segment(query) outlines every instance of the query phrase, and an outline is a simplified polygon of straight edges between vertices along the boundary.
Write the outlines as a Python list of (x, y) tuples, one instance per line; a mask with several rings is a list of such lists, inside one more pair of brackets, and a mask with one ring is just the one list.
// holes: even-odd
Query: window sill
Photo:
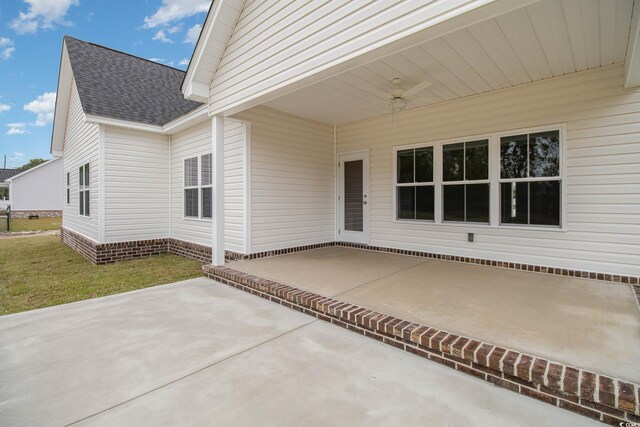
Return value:
[(210, 223), (214, 221), (213, 220), (208, 218), (187, 217), (183, 217), (182, 219), (188, 221), (202, 222), (206, 222)]

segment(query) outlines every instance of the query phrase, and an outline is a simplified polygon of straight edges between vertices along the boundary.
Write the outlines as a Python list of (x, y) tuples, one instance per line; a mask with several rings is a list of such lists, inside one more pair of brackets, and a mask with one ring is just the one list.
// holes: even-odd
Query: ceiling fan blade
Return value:
[(404, 92), (404, 97), (407, 97), (419, 92), (427, 88), (433, 84), (429, 81), (424, 80), (426, 81), (421, 82), (410, 88)]

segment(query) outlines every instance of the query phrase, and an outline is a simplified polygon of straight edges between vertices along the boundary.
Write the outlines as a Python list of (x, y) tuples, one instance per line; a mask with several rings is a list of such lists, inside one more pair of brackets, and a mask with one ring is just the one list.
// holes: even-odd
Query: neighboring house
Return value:
[(12, 211), (12, 217), (27, 217), (31, 215), (36, 215), (40, 217), (58, 217), (62, 214), (63, 202), (63, 159), (55, 158), (18, 174), (8, 179), (9, 185), (10, 202)]
[(225, 255), (239, 256), (339, 241), (447, 256), (545, 267), (638, 277), (640, 273), (640, 67), (638, 5), (631, 0), (576, 2), (561, 0), (430, 1), (392, 2), (284, 2), (268, 8), (257, 1), (215, 0), (206, 19), (187, 73), (67, 37), (63, 49), (51, 152), (64, 157), (64, 172), (70, 174), (71, 201), (64, 207), (63, 239), (96, 263), (169, 250), (222, 265)]
[(3, 191), (0, 191), (0, 210), (6, 210), (10, 204), (9, 197), (9, 184), (8, 179), (22, 172), (22, 170), (18, 169), (14, 169), (0, 168), (0, 189)]

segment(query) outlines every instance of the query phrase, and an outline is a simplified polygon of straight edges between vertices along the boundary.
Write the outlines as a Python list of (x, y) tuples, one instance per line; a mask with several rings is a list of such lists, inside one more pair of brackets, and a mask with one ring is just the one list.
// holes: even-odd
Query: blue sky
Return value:
[(65, 34), (180, 68), (185, 69), (211, 0), (1, 0), (0, 5), (0, 168), (7, 155), (7, 167), (17, 167), (36, 157), (50, 158), (49, 150), (62, 38)]

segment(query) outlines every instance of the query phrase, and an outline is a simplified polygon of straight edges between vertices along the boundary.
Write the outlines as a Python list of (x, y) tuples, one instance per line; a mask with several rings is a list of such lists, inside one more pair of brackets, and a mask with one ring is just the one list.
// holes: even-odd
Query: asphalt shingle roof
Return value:
[(0, 183), (1, 183), (14, 176), (18, 174), (23, 172), (22, 170), (18, 169), (10, 169), (0, 168)]
[(201, 103), (185, 100), (181, 91), (181, 85), (185, 72), (174, 68), (67, 36), (64, 37), (80, 99), (84, 112), (88, 114), (154, 125), (162, 125), (202, 105)]

